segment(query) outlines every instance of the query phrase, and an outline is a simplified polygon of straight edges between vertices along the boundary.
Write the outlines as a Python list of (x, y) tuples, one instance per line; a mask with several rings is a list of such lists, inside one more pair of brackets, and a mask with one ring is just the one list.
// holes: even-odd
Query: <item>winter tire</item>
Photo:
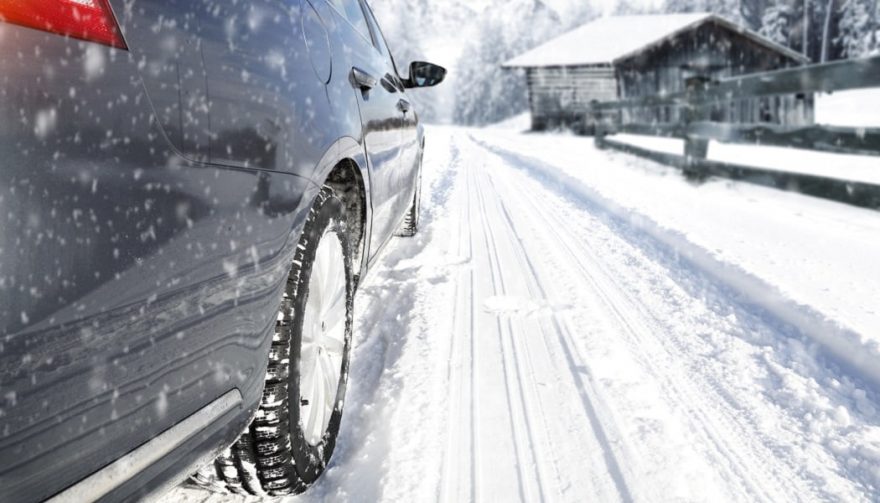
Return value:
[(279, 496), (303, 492), (321, 476), (332, 455), (340, 426), (349, 367), (354, 289), (351, 251), (349, 245), (344, 205), (329, 187), (323, 187), (311, 210), (290, 272), (276, 323), (262, 398), (254, 420), (237, 442), (214, 462), (213, 470), (204, 468), (192, 478), (198, 485), (223, 486), (229, 492), (262, 496)]

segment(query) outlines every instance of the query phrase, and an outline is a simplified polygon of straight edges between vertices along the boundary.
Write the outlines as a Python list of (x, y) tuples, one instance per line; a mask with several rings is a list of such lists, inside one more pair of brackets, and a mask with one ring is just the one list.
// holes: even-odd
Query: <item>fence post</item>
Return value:
[(684, 147), (685, 163), (684, 172), (687, 177), (700, 180), (706, 178), (705, 166), (702, 161), (707, 160), (709, 141), (691, 136), (689, 127), (692, 121), (685, 121), (686, 134), (684, 142)]
[(590, 102), (588, 115), (588, 121), (591, 121), (593, 125), (594, 143), (597, 149), (604, 149), (606, 146), (604, 140), (605, 135), (607, 134), (602, 115), (602, 112), (597, 108), (598, 101), (594, 99)]
[(695, 104), (693, 99), (694, 95), (704, 88), (711, 80), (702, 76), (685, 79), (686, 95), (686, 104), (683, 108), (684, 144), (685, 165), (683, 170), (686, 177), (695, 180), (702, 180), (708, 177), (703, 162), (707, 159), (709, 140), (693, 137), (691, 131), (691, 124), (705, 119), (705, 106)]

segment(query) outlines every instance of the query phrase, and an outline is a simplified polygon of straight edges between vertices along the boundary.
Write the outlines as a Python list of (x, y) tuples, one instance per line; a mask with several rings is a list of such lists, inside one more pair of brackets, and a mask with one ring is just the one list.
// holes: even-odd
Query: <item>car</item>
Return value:
[(413, 236), (419, 225), (420, 172), (426, 137), (408, 93), (441, 83), (447, 71), (437, 65), (415, 61), (402, 78), (370, 7), (362, 0), (35, 0), (0, 2), (0, 458), (0, 501), (112, 501), (142, 499), (177, 485), (201, 467), (199, 480), (239, 493), (273, 496), (302, 492), (319, 478), (330, 460), (341, 421), (351, 353), (354, 295), (370, 266), (393, 235)]

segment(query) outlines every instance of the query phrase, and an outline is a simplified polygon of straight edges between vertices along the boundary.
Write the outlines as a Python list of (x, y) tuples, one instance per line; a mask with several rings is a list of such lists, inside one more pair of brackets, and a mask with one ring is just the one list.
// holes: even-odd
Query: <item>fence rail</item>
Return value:
[(868, 88), (880, 86), (880, 55), (866, 58), (839, 61), (752, 74), (706, 82), (687, 90), (669, 94), (594, 104), (597, 110), (610, 110), (639, 107), (679, 105), (699, 105), (726, 101), (742, 97), (756, 97), (804, 93), (833, 92)]
[[(725, 143), (736, 143), (799, 148), (833, 153), (880, 156), (880, 128), (854, 128), (816, 125), (797, 127), (789, 127), (766, 124), (737, 124), (701, 121), (687, 124), (624, 124), (614, 127), (612, 132), (606, 129), (604, 134), (624, 133), (684, 139), (688, 138), (719, 141)], [(880, 160), (877, 168), (880, 170)]]
[[(880, 156), (880, 128), (863, 128), (813, 125), (778, 125), (766, 123), (747, 123), (741, 124), (706, 120), (711, 114), (711, 108), (737, 100), (763, 98), (768, 96), (797, 95), (880, 87), (880, 56), (843, 61), (748, 75), (712, 82), (699, 82), (685, 91), (665, 95), (592, 104), (590, 117), (596, 126), (596, 142), (599, 147), (620, 149), (680, 168), (692, 177), (720, 176), (767, 185), (870, 208), (880, 208), (880, 185), (861, 182), (711, 161), (707, 159), (709, 140), (727, 143), (786, 147), (841, 154)], [(654, 152), (606, 138), (616, 133), (625, 133), (683, 139), (686, 145), (681, 155)], [(624, 120), (625, 111), (639, 111), (656, 107), (678, 108), (681, 112), (677, 122), (640, 122)]]

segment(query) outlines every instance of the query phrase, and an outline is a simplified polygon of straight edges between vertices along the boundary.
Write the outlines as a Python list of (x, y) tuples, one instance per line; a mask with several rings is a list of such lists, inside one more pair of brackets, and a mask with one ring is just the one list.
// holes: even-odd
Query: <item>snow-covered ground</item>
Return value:
[[(623, 154), (596, 150), (589, 139), (488, 129), (431, 128), (428, 133), (421, 232), (417, 238), (393, 242), (363, 285), (357, 301), (357, 330), (346, 415), (331, 468), (311, 491), (290, 501), (848, 501), (876, 501), (880, 490), (880, 260), (880, 213), (731, 181), (689, 185), (676, 171)], [(163, 501), (224, 501), (223, 497), (193, 489), (177, 489)]]
[(816, 122), (820, 124), (855, 127), (880, 127), (880, 89), (862, 89), (828, 94), (818, 94), (816, 101)]
[(531, 114), (527, 112), (516, 115), (492, 125), (490, 128), (516, 132), (523, 132), (529, 130), (531, 127)]

